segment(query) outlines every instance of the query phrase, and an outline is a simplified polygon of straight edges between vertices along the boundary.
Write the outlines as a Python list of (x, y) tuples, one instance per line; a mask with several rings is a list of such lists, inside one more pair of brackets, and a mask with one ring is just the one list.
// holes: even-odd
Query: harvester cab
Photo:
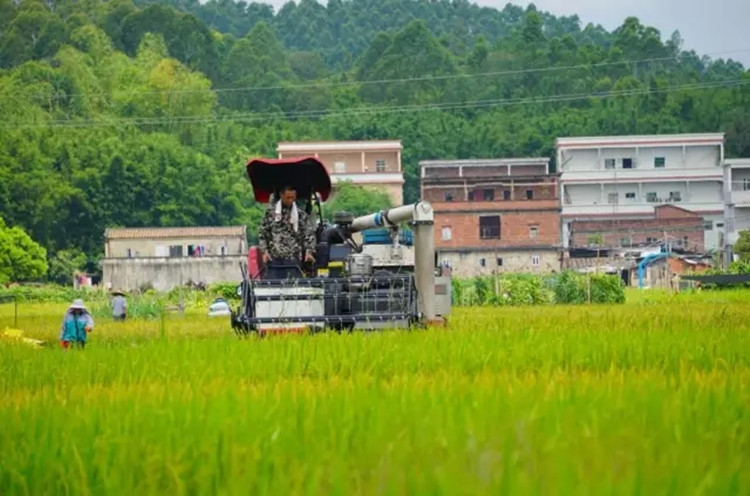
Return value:
[[(324, 218), (322, 205), (332, 194), (332, 183), (326, 168), (315, 156), (290, 159), (253, 159), (246, 166), (256, 202), (267, 203), (277, 198), (281, 187), (291, 184), (297, 191), (298, 207), (307, 212), (316, 236), (315, 261), (309, 264), (300, 263), (303, 270), (296, 276), (279, 279), (266, 277), (260, 256), (254, 256), (255, 270), (249, 270), (245, 263), (241, 268), (242, 282), (238, 290), (241, 300), (239, 307), (232, 311), (231, 321), (234, 331), (242, 336), (255, 332), (261, 335), (283, 332), (396, 328), (442, 323), (451, 311), (451, 275), (437, 264), (434, 245), (433, 210), (428, 202), (420, 202), (356, 217), (346, 212), (335, 212), (331, 223)], [(410, 229), (402, 229), (401, 224), (410, 224)], [(250, 248), (257, 255), (257, 247)]]

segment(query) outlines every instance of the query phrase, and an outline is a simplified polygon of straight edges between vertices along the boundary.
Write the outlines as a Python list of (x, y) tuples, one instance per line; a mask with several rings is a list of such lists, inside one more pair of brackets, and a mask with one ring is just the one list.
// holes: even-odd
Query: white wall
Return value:
[(601, 189), (600, 184), (575, 184), (573, 185), (566, 185), (564, 189), (565, 195), (563, 199), (563, 210), (565, 205), (579, 205), (584, 204), (589, 205), (601, 203)]
[(110, 284), (114, 288), (126, 291), (136, 290), (145, 285), (149, 284), (158, 291), (167, 291), (175, 287), (188, 282), (211, 284), (219, 282), (241, 282), (242, 277), (239, 266), (240, 262), (246, 262), (246, 258), (242, 256), (228, 256), (226, 257), (163, 258), (102, 259), (103, 283)]
[(739, 233), (739, 231), (746, 230), (750, 229), (750, 207), (735, 207), (733, 210), (733, 217), (734, 224), (733, 224), (735, 232)]
[(703, 215), (705, 222), (712, 222), (712, 228), (709, 230), (704, 230), (704, 241), (706, 250), (718, 250), (723, 248), (723, 236), (726, 232), (725, 217), (723, 213), (719, 214), (707, 215)]
[[(505, 251), (499, 252), (491, 251), (449, 252), (441, 251), (438, 258), (440, 263), (448, 263), (452, 268), (453, 277), (472, 277), (497, 273), (547, 273), (560, 270), (559, 252), (550, 250), (541, 250), (539, 251)], [(502, 266), (498, 266), (497, 257), (502, 258)], [(484, 266), (479, 262), (484, 259)], [(538, 265), (533, 264), (538, 261)]]
[[(694, 183), (690, 183), (690, 201), (694, 203), (712, 203), (723, 204), (723, 185), (718, 182), (698, 182)], [(719, 205), (715, 208), (722, 209), (721, 205)]]
[(682, 147), (670, 147), (666, 146), (650, 147), (639, 147), (637, 151), (635, 147), (611, 148), (603, 148), (600, 153), (595, 149), (585, 149), (563, 150), (563, 161), (562, 172), (577, 172), (599, 170), (605, 170), (605, 159), (616, 159), (616, 170), (622, 169), (622, 158), (632, 158), (634, 169), (655, 169), (655, 157), (662, 157), (666, 160), (663, 170), (706, 168), (720, 167), (721, 153), (719, 145), (711, 146), (686, 146), (684, 161)]
[(750, 190), (745, 190), (745, 180), (750, 180), (750, 168), (741, 168), (725, 167), (725, 179), (726, 183), (724, 187), (725, 197), (725, 204), (726, 240), (727, 244), (732, 245), (737, 241), (740, 231), (750, 229)]

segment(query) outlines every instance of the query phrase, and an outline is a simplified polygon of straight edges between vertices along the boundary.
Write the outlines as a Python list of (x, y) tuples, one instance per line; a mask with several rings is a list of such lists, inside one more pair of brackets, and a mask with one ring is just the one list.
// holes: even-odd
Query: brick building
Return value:
[(449, 264), (457, 276), (464, 277), (501, 272), (548, 272), (560, 268), (560, 206), (557, 174), (550, 174), (548, 158), (526, 158), (520, 159), (459, 160), (455, 161), (420, 161), (421, 177), (421, 198), (432, 203), (435, 213), (436, 248), (441, 263)]
[(391, 141), (332, 141), (310, 142), (280, 142), (277, 146), (278, 158), (289, 158), (305, 156), (314, 156), (324, 164), (330, 175), (333, 185), (340, 181), (349, 181), (362, 187), (381, 190), (388, 193), (393, 206), (402, 205), (404, 180), (401, 161), (402, 145), (400, 140)]
[(674, 247), (692, 251), (702, 251), (704, 244), (704, 219), (700, 214), (672, 205), (662, 205), (655, 207), (653, 214), (636, 218), (613, 218), (593, 220), (575, 220), (570, 223), (570, 237), (573, 248), (605, 246), (606, 247), (619, 246), (624, 248), (650, 246), (667, 243)]

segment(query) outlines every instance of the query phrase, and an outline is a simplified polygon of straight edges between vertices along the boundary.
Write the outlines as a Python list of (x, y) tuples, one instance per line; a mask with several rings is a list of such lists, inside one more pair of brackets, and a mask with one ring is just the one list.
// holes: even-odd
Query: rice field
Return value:
[[(661, 494), (687, 495), (750, 494), (750, 291), (680, 294), (630, 292), (626, 305), (456, 309), (449, 326), (441, 329), (236, 340), (225, 319), (208, 319), (200, 309), (166, 318), (118, 323), (99, 318), (86, 351), (62, 352), (55, 343), (64, 305), (25, 305), (20, 308), (18, 326), (27, 336), (51, 342), (43, 349), (0, 343), (0, 494), (138, 494), (255, 494)], [(13, 325), (13, 306), (0, 305), (0, 330)]]

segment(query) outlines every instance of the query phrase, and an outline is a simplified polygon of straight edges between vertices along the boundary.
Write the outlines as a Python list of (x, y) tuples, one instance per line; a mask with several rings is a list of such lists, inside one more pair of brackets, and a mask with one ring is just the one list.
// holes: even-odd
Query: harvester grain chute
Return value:
[[(307, 213), (316, 235), (315, 261), (302, 266), (299, 276), (282, 279), (270, 279), (263, 276), (263, 267), (242, 266), (242, 282), (238, 290), (241, 300), (240, 306), (232, 312), (231, 322), (234, 330), (239, 335), (305, 331), (401, 328), (444, 322), (451, 309), (451, 277), (449, 272), (438, 265), (435, 254), (433, 210), (428, 202), (419, 202), (357, 217), (345, 212), (333, 213), (333, 222), (324, 219), (321, 203), (329, 198), (332, 188), (330, 178), (323, 164), (312, 156), (290, 159), (254, 159), (247, 164), (247, 173), (253, 188), (256, 201), (267, 204), (284, 186), (291, 183), (297, 191), (299, 204)], [(411, 229), (401, 229), (402, 224), (409, 224)], [(253, 258), (260, 265), (260, 256)]]

